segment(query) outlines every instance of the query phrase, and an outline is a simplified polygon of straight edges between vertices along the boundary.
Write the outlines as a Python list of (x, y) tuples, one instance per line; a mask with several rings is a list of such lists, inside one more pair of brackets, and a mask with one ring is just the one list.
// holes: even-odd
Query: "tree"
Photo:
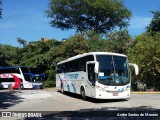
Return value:
[(98, 33), (94, 33), (94, 31), (90, 31), (82, 34), (84, 36), (85, 40), (86, 41), (87, 41), (88, 46), (88, 50), (84, 52), (94, 52), (105, 51), (103, 52), (108, 51), (107, 47), (107, 43), (105, 39), (99, 34)]
[(155, 33), (160, 31), (160, 11), (151, 11), (153, 15), (154, 13), (154, 16), (151, 22), (147, 28), (147, 31), (146, 32), (151, 34), (152, 35), (156, 34)]
[(140, 72), (139, 79), (143, 81), (141, 82), (146, 82), (148, 88), (154, 88), (156, 90), (160, 90), (160, 56), (159, 58), (160, 52), (160, 47), (159, 43), (160, 39), (160, 32), (158, 32), (152, 36), (145, 33), (140, 35), (135, 38), (136, 40), (135, 46), (129, 49), (128, 54), (128, 56), (131, 62), (138, 64), (139, 68), (140, 68)]
[(130, 46), (133, 40), (132, 39), (130, 35), (129, 35), (127, 30), (122, 30), (118, 31), (111, 32), (105, 36), (107, 37), (107, 42), (106, 40), (108, 49), (110, 52), (123, 53), (121, 54), (126, 54), (128, 49)]
[(17, 53), (17, 48), (13, 47), (9, 45), (1, 45), (0, 43), (0, 66), (6, 66), (15, 65), (15, 62), (17, 58), (16, 51)]
[(26, 46), (27, 42), (25, 40), (18, 37), (17, 39), (17, 43), (18, 41), (20, 45), (23, 45), (23, 47)]
[(2, 0), (0, 0), (0, 18), (2, 18), (2, 10), (1, 6), (2, 4)]
[(49, 40), (46, 40), (46, 42), (40, 41), (42, 40), (38, 41), (30, 42), (29, 44), (22, 48), (18, 51), (19, 55), (18, 53), (18, 58), (20, 62), (19, 65), (26, 66), (38, 67), (38, 68), (42, 70), (40, 71), (45, 71), (52, 68), (52, 69), (56, 69), (51, 67), (54, 67), (52, 66), (52, 62), (54, 62), (54, 58), (51, 57), (50, 50), (55, 48), (59, 43), (59, 42), (53, 39)]
[(50, 23), (52, 27), (54, 27), (59, 28), (63, 30), (74, 29), (79, 32), (88, 31), (92, 30), (96, 33), (105, 33), (116, 28), (120, 28), (121, 29), (127, 26), (128, 24), (128, 20), (130, 19), (131, 13), (124, 5), (122, 0), (52, 0), (50, 1), (48, 10), (46, 10), (46, 14), (48, 18), (52, 18)]
[(68, 39), (64, 41), (62, 41), (62, 43), (58, 46), (51, 50), (51, 54), (52, 58), (55, 58), (55, 61), (56, 63), (60, 61), (76, 55), (84, 53), (88, 51), (88, 43), (85, 38), (83, 34), (78, 34), (74, 36), (73, 36)]

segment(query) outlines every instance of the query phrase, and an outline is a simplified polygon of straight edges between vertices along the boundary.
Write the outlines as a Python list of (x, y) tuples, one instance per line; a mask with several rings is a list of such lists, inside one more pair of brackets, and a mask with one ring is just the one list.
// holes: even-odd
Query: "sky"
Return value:
[[(47, 39), (52, 39), (61, 40), (65, 38), (69, 38), (75, 34), (75, 30), (71, 30), (63, 31), (59, 29), (51, 27), (49, 23), (50, 19), (45, 16), (45, 10), (47, 10), (49, 4), (49, 0), (2, 0), (2, 10), (3, 8), (2, 15), (2, 19), (0, 19), (0, 44), (6, 44), (18, 47), (19, 43), (17, 42), (17, 38), (21, 38), (27, 41), (27, 42), (36, 41), (40, 40), (43, 37)], [(128, 28), (130, 35), (133, 37), (140, 34), (144, 32), (146, 27), (148, 26), (153, 17), (153, 14), (149, 11), (155, 11), (160, 9), (160, 0), (124, 0), (124, 3), (127, 8), (132, 12), (132, 16), (130, 22), (129, 21), (130, 26)]]

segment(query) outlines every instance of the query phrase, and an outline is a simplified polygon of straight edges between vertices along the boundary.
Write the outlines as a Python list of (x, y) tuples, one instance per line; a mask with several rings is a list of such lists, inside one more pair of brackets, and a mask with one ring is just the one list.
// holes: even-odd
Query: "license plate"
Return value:
[(113, 92), (112, 95), (114, 96), (118, 96), (119, 95), (118, 92)]

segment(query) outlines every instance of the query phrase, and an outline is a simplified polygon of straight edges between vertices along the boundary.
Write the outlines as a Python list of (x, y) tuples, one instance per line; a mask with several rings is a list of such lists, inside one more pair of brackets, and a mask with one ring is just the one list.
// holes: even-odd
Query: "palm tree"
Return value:
[(19, 43), (21, 48), (21, 44), (23, 47), (26, 46), (27, 42), (25, 40), (18, 37), (17, 40)]

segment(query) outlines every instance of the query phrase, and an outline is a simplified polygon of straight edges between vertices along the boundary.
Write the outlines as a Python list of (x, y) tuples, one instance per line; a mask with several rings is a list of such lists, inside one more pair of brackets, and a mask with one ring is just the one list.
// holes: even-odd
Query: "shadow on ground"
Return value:
[[(25, 120), (47, 120), (54, 119), (59, 120), (63, 119), (68, 120), (76, 120), (74, 119), (82, 120), (86, 119), (87, 120), (106, 120), (104, 119), (111, 120), (117, 119), (120, 120), (140, 120), (160, 120), (160, 109), (155, 109), (148, 106), (142, 106), (134, 108), (125, 108), (125, 105), (124, 108), (107, 107), (103, 107), (99, 109), (82, 109), (75, 111), (54, 111), (42, 112), (42, 117), (40, 118), (25, 118)], [(116, 109), (115, 111), (111, 110), (109, 109)]]
[(0, 92), (0, 107), (1, 111), (3, 108), (4, 110), (9, 108), (10, 107), (15, 105), (23, 101), (21, 100), (24, 99), (18, 96), (19, 93), (17, 92), (1, 91), (3, 92)]
[[(114, 119), (123, 120), (144, 120), (160, 120), (160, 109), (156, 109), (146, 105), (147, 106), (142, 106), (131, 108), (125, 108), (125, 105), (124, 108), (112, 107), (102, 107), (99, 109), (100, 108), (86, 109), (82, 109), (74, 111), (41, 111), (42, 115), (42, 117), (40, 118), (25, 118), (25, 120), (48, 120), (52, 119), (61, 120), (63, 119), (68, 120), (89, 120), (116, 120)], [(88, 98), (87, 101), (97, 103), (107, 103), (112, 102), (114, 105), (114, 102), (127, 101), (125, 100), (97, 100), (90, 98)], [(76, 94), (69, 93), (65, 93), (64, 95), (78, 99), (81, 99), (81, 96)]]

